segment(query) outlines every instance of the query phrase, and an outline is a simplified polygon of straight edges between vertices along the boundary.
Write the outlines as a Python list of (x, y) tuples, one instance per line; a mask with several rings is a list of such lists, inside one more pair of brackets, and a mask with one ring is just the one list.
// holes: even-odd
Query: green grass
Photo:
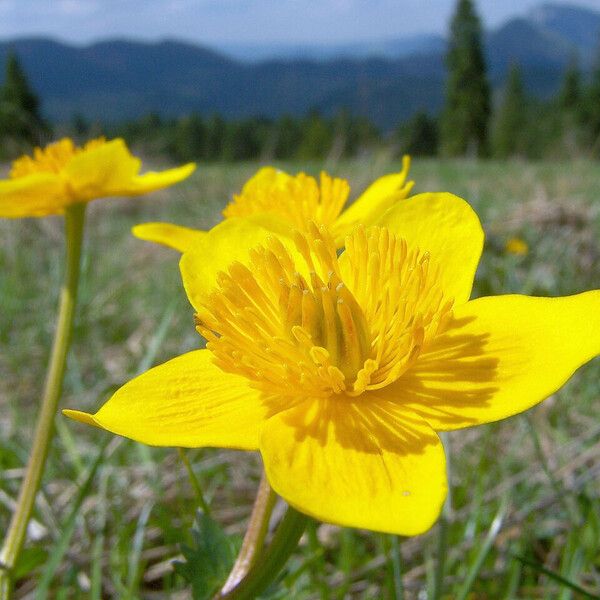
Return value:
[[(389, 536), (319, 524), (307, 534), (278, 584), (269, 593), (272, 598), (399, 598), (398, 567), (401, 571), (405, 598), (426, 599), (583, 599), (582, 589), (600, 595), (600, 425), (597, 408), (600, 397), (600, 364), (598, 360), (580, 370), (560, 392), (524, 416), (446, 436), (451, 462), (451, 504), (445, 518), (426, 535), (399, 541)], [(20, 573), (16, 598), (30, 598), (41, 581), (52, 598), (186, 598), (185, 583), (173, 570), (171, 562), (180, 556), (179, 542), (189, 542), (197, 498), (176, 450), (148, 448), (57, 417), (57, 430)], [(79, 307), (62, 406), (94, 410), (117, 387), (138, 372), (201, 344), (180, 282), (175, 252), (133, 238), (128, 230), (140, 221), (163, 220), (205, 228), (215, 224), (227, 200), (257, 168), (256, 164), (202, 166), (187, 183), (145, 199), (100, 201), (90, 206)], [(480, 213), (488, 238), (474, 293), (481, 295), (511, 292), (545, 295), (569, 294), (600, 286), (600, 167), (591, 163), (515, 163), (422, 160), (412, 166), (417, 191), (451, 191), (469, 200)], [(60, 219), (0, 220), (0, 532), (5, 529), (27, 455), (52, 336), (62, 265), (62, 223)], [(255, 454), (196, 449), (188, 454), (218, 522), (232, 535), (242, 535), (261, 468)], [(398, 167), (384, 158), (327, 165), (330, 171), (349, 178), (356, 194), (376, 176)], [(528, 256), (516, 257), (503, 252), (507, 238), (520, 236), (531, 246)], [(86, 474), (104, 444), (110, 442), (89, 489), (85, 487)], [(281, 165), (291, 171), (303, 168), (315, 174), (321, 165)], [(440, 539), (445, 552), (440, 563)]]

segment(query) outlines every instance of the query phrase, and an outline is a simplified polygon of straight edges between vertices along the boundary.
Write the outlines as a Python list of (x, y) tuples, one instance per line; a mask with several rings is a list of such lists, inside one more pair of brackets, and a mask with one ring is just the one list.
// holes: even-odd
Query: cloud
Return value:
[[(77, 42), (86, 42), (114, 36), (153, 39), (168, 37), (182, 38), (200, 43), (249, 42), (319, 43), (385, 39), (426, 32), (445, 32), (455, 4), (454, 0), (323, 0), (25, 0), (0, 0), (0, 36), (47, 35)], [(541, 0), (479, 0), (477, 6), (487, 24), (494, 26), (512, 15), (524, 13), (534, 6), (540, 4)], [(600, 0), (567, 0), (566, 3), (581, 4), (600, 10)]]
[(63, 15), (66, 17), (73, 17), (88, 16), (93, 14), (99, 10), (99, 6), (98, 2), (83, 2), (80, 0), (59, 0), (56, 4), (56, 9), (58, 13)]

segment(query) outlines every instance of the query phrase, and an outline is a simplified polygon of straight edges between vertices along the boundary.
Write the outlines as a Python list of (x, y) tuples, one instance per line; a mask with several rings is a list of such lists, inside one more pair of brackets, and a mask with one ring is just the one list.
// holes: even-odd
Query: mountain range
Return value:
[[(351, 44), (334, 47), (263, 46), (210, 48), (172, 40), (150, 43), (108, 39), (82, 48), (45, 38), (23, 38), (0, 42), (0, 65), (10, 49), (17, 53), (34, 89), (40, 95), (46, 115), (54, 121), (66, 121), (77, 113), (89, 119), (113, 122), (156, 112), (165, 116), (176, 116), (195, 111), (205, 114), (219, 113), (228, 118), (255, 116), (276, 117), (285, 114), (300, 115), (314, 109), (330, 115), (344, 107), (355, 114), (367, 116), (385, 130), (420, 110), (436, 113), (442, 105), (445, 74), (444, 57), (446, 43), (443, 37), (428, 35), (368, 44)], [(522, 68), (528, 92), (539, 97), (548, 97), (558, 89), (566, 66), (576, 57), (584, 71), (592, 66), (600, 39), (600, 12), (568, 5), (543, 4), (522, 17), (513, 19), (485, 34), (485, 47), (490, 81), (495, 90), (501, 89), (509, 66), (517, 62)]]

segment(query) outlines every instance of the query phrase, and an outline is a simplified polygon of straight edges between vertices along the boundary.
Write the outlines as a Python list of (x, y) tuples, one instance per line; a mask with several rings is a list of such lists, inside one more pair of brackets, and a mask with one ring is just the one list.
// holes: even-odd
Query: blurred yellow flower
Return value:
[(67, 206), (109, 196), (135, 196), (170, 186), (188, 177), (195, 170), (195, 165), (190, 163), (181, 167), (160, 172), (150, 172), (140, 175), (141, 161), (130, 153), (123, 139), (107, 141), (103, 138), (92, 140), (79, 149), (70, 138), (64, 138), (43, 148), (35, 148), (33, 156), (23, 156), (13, 162), (9, 179), (0, 181), (0, 217), (16, 218), (23, 217), (37, 217), (63, 213)]
[(505, 245), (505, 250), (507, 253), (522, 256), (528, 254), (529, 248), (528, 244), (524, 240), (520, 238), (515, 237), (508, 240)]
[[(344, 211), (351, 187), (346, 180), (332, 177), (325, 172), (321, 173), (319, 181), (303, 173), (293, 176), (271, 167), (261, 168), (244, 186), (240, 194), (235, 196), (223, 211), (224, 218), (248, 217), (265, 226), (278, 232), (295, 228), (303, 231), (310, 221), (328, 226), (338, 246), (342, 246), (344, 237), (359, 223), (366, 225), (374, 224), (396, 201), (407, 198), (415, 182), (407, 180), (411, 157), (404, 155), (402, 171), (379, 178), (353, 203)], [(207, 232), (167, 223), (148, 223), (135, 226), (133, 232), (138, 238), (163, 244), (183, 253)]]
[(202, 238), (180, 261), (186, 292), (197, 313), (197, 329), (207, 339), (207, 349), (193, 351), (154, 368), (126, 384), (94, 415), (76, 411), (64, 411), (72, 418), (151, 445), (200, 447), (211, 446), (261, 451), (270, 486), (296, 509), (330, 523), (408, 535), (425, 532), (438, 517), (447, 489), (443, 447), (437, 433), (495, 421), (530, 408), (557, 390), (579, 366), (600, 353), (600, 290), (562, 298), (539, 298), (511, 295), (468, 300), (483, 244), (483, 232), (478, 218), (466, 202), (449, 194), (423, 194), (395, 204), (383, 217), (379, 226), (355, 228), (345, 241), (345, 249), (339, 256), (334, 238), (324, 226), (311, 225), (294, 234), (294, 242), (257, 228), (243, 219), (231, 219)]

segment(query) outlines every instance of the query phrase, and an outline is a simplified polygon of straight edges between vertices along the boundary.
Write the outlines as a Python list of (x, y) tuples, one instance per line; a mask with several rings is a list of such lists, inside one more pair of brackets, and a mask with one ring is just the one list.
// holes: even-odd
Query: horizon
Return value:
[[(76, 46), (86, 46), (111, 40), (122, 40), (151, 43), (174, 41), (217, 48), (241, 46), (256, 47), (330, 46), (373, 43), (417, 37), (423, 35), (444, 35), (455, 4), (455, 0), (431, 0), (424, 6), (417, 0), (404, 0), (404, 7), (393, 0), (329, 0), (325, 2), (292, 0), (275, 5), (275, 0), (253, 0), (242, 5), (243, 0), (179, 0), (169, 3), (170, 18), (165, 18), (165, 5), (157, 0), (142, 2), (138, 0), (108, 0), (102, 3), (97, 0), (62, 0), (45, 3), (42, 11), (37, 0), (4, 0), (0, 5), (0, 40), (5, 41), (21, 38), (46, 38)], [(561, 5), (600, 11), (600, 0), (566, 0), (562, 2), (546, 2), (538, 0), (510, 0), (500, 5), (492, 0), (480, 0), (476, 5), (485, 29), (493, 29), (513, 18), (527, 15), (531, 10), (546, 4)], [(391, 16), (405, 16), (410, 11), (411, 18), (399, 27)], [(288, 24), (286, 38), (279, 37), (284, 24)], [(199, 20), (205, 25), (201, 31), (195, 26)], [(108, 3), (115, 10), (105, 10)], [(245, 32), (246, 37), (240, 36), (239, 31)]]

